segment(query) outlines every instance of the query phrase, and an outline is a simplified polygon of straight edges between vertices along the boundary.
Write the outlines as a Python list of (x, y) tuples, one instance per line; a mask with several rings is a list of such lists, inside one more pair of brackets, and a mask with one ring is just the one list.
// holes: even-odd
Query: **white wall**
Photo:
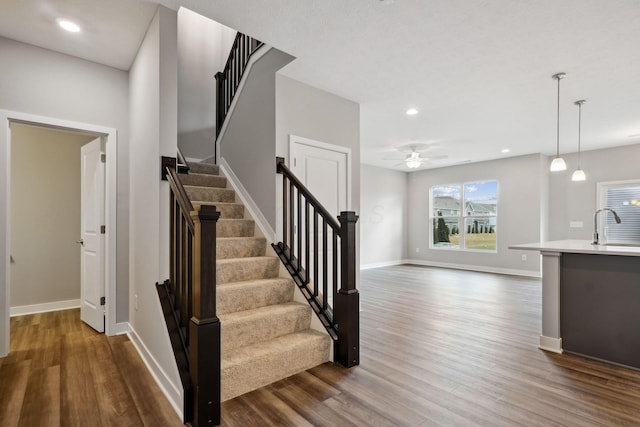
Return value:
[[(289, 135), (293, 135), (339, 146), (350, 148), (352, 155), (351, 173), (352, 177), (352, 192), (351, 209), (359, 213), (360, 205), (360, 107), (357, 103), (284, 76), (279, 73), (276, 77), (276, 156), (285, 158), (289, 164)], [(278, 178), (276, 188), (281, 189), (281, 182)]]
[[(425, 264), (474, 268), (481, 270), (486, 269), (511, 273), (535, 274), (540, 272), (540, 257), (527, 253), (508, 249), (508, 245), (540, 241), (541, 225), (544, 221), (543, 202), (547, 190), (544, 186), (543, 171), (548, 170), (547, 158), (541, 155), (530, 155), (518, 157), (422, 171), (410, 173), (408, 179), (409, 214), (408, 219), (408, 257)], [(498, 210), (497, 253), (490, 253), (437, 249), (429, 249), (429, 192), (432, 185), (460, 183), (493, 179), (498, 180)], [(522, 253), (527, 255), (527, 261), (520, 260)]]
[[(0, 70), (0, 109), (118, 129), (117, 216), (118, 228), (117, 239), (117, 322), (127, 321), (128, 295), (128, 202), (129, 198), (128, 169), (128, 77), (126, 72), (0, 37), (0, 56), (2, 63)], [(7, 135), (3, 130), (0, 134), (0, 242), (6, 242), (8, 221), (7, 205), (8, 158), (5, 154), (8, 146)], [(8, 352), (8, 314), (6, 304), (0, 304), (0, 354)], [(7, 302), (5, 296), (8, 292), (5, 276), (9, 256), (5, 252), (4, 245), (0, 245), (0, 269), (0, 300)]]
[(216, 85), (215, 74), (223, 70), (236, 34), (236, 31), (188, 9), (180, 8), (178, 12), (178, 144), (185, 157), (202, 159), (212, 156), (214, 152), (216, 107)]
[(407, 184), (408, 174), (404, 172), (391, 170), (362, 164), (360, 173), (361, 179), (360, 206), (360, 258), (361, 268), (369, 268), (402, 263), (407, 257), (407, 217), (408, 211)]
[(13, 123), (11, 127), (12, 133), (11, 168), (11, 237), (10, 248), (13, 261), (10, 268), (11, 308), (15, 307), (80, 299), (80, 249), (76, 241), (80, 238), (81, 185), (80, 147), (96, 137), (92, 136)]
[[(549, 173), (549, 201), (550, 223), (549, 236), (550, 240), (571, 239), (591, 239), (593, 231), (593, 215), (597, 206), (596, 197), (596, 182), (620, 181), (625, 180), (640, 179), (640, 168), (638, 163), (640, 159), (640, 144), (632, 145), (600, 150), (582, 152), (581, 165), (587, 176), (587, 180), (582, 182), (571, 182), (571, 175), (577, 167), (578, 159), (576, 153), (563, 155), (568, 167), (566, 172)], [(570, 221), (583, 221), (583, 228), (569, 228)]]
[(133, 340), (176, 408), (182, 410), (181, 385), (155, 286), (156, 282), (161, 282), (168, 278), (169, 271), (168, 224), (169, 191), (167, 183), (160, 180), (160, 156), (175, 156), (177, 145), (177, 16), (175, 12), (160, 6), (151, 23), (130, 72), (130, 130), (131, 201), (130, 224), (130, 289), (132, 302), (129, 315)]

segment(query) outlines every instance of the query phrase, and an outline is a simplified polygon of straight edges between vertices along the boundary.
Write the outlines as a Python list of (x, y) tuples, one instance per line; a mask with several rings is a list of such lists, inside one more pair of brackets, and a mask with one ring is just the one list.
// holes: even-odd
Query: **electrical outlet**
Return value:
[(137, 312), (138, 309), (138, 295), (136, 294), (134, 294), (134, 307)]
[(583, 228), (583, 221), (570, 221), (570, 228)]
[(525, 262), (527, 260), (527, 256), (526, 254), (522, 254), (521, 257), (521, 261)]
[(418, 247), (416, 247), (416, 251), (415, 249), (416, 253), (418, 253), (420, 252), (420, 248)]

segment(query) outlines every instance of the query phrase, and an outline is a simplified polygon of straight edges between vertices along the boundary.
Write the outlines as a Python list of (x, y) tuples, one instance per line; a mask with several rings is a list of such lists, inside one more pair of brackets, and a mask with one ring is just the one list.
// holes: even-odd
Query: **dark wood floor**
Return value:
[(150, 375), (127, 336), (107, 337), (94, 331), (79, 320), (79, 309), (32, 315), (11, 318), (11, 341), (10, 354), (5, 358), (0, 358), (0, 427), (99, 426), (181, 426), (181, 422)]
[(488, 426), (612, 426), (617, 425), (640, 426), (640, 372), (586, 359), (569, 354), (557, 355), (538, 350), (541, 303), (540, 280), (489, 274), (412, 266), (399, 266), (363, 271), (361, 277), (361, 365), (350, 370), (327, 364), (224, 403), (223, 408), (223, 426), (430, 426), (434, 425), (453, 426), (483, 425)]
[[(554, 426), (640, 426), (640, 372), (566, 354), (556, 355), (537, 350), (540, 326), (540, 280), (424, 267), (398, 266), (361, 272), (361, 365), (352, 369), (326, 364), (222, 404), (223, 426), (472, 426)], [(128, 338), (99, 336), (68, 313), (26, 316), (12, 319), (12, 355), (0, 361), (0, 426), (59, 426), (92, 425), (170, 426), (181, 424), (145, 369)]]

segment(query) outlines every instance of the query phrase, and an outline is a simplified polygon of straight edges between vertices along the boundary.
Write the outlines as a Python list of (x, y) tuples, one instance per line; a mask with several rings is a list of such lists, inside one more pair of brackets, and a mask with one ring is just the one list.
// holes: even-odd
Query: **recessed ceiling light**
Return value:
[(419, 111), (417, 109), (413, 108), (408, 108), (410, 109), (406, 110), (406, 115), (413, 116), (413, 115), (417, 115)]
[(501, 150), (501, 153), (509, 153), (510, 151), (510, 149), (509, 148), (505, 148)]
[(64, 19), (59, 18), (57, 21), (58, 25), (65, 30), (69, 32), (76, 33), (81, 31), (80, 27), (75, 23), (71, 21)]

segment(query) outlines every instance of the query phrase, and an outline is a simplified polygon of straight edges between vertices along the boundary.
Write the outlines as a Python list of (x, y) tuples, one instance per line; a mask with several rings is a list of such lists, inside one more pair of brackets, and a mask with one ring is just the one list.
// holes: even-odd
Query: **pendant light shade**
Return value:
[(551, 172), (563, 171), (567, 169), (565, 161), (560, 157), (559, 152), (559, 127), (560, 105), (560, 80), (567, 76), (565, 73), (558, 73), (551, 76), (557, 80), (557, 151), (556, 156), (549, 167)]
[(578, 131), (578, 167), (572, 175), (572, 181), (586, 181), (586, 176), (580, 165), (581, 161), (581, 111), (582, 105), (587, 101), (583, 100), (577, 100), (574, 104), (578, 106), (579, 110)]

